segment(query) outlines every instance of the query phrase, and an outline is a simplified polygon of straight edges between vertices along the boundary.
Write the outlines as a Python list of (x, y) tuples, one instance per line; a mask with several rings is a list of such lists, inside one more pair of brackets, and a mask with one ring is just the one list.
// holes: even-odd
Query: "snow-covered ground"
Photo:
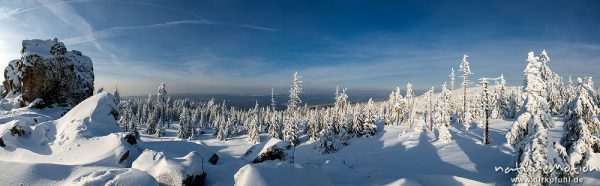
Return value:
[[(322, 154), (315, 149), (316, 142), (309, 141), (307, 136), (301, 136), (302, 143), (293, 150), (293, 165), (283, 161), (271, 161), (255, 164), (244, 158), (247, 152), (254, 144), (249, 142), (245, 135), (230, 138), (224, 142), (219, 141), (211, 134), (205, 134), (194, 140), (183, 140), (176, 138), (177, 128), (167, 128), (165, 136), (143, 135), (135, 145), (126, 143), (111, 113), (114, 105), (110, 94), (103, 93), (92, 97), (66, 113), (58, 107), (43, 110), (26, 108), (0, 112), (1, 129), (6, 147), (0, 148), (0, 165), (5, 171), (0, 175), (1, 185), (96, 185), (100, 184), (133, 185), (156, 185), (157, 181), (153, 176), (164, 170), (159, 166), (184, 166), (196, 159), (193, 150), (202, 157), (202, 170), (207, 173), (205, 184), (210, 185), (280, 185), (286, 183), (303, 185), (510, 185), (513, 175), (495, 171), (495, 167), (512, 167), (513, 158), (512, 147), (506, 143), (505, 136), (513, 122), (512, 120), (490, 120), (490, 132), (491, 144), (482, 144), (483, 132), (480, 127), (472, 126), (470, 131), (465, 133), (458, 129), (463, 126), (452, 126), (449, 130), (455, 140), (449, 143), (437, 141), (437, 133), (416, 131), (406, 125), (396, 126), (386, 126), (374, 136), (367, 138), (352, 138), (347, 146), (342, 146), (336, 153)], [(561, 118), (554, 118), (556, 124), (549, 130), (550, 142), (557, 141), (563, 134)], [(18, 136), (9, 134), (9, 129), (15, 125), (25, 126), (28, 135)], [(584, 175), (587, 184), (599, 184), (597, 172)], [(206, 161), (215, 153), (220, 157), (215, 166)], [(130, 157), (151, 157), (139, 161), (132, 158), (121, 160), (126, 151)], [(261, 134), (261, 141), (265, 144), (270, 138), (265, 134)], [(150, 165), (152, 161), (158, 161), (165, 157), (163, 164)]]

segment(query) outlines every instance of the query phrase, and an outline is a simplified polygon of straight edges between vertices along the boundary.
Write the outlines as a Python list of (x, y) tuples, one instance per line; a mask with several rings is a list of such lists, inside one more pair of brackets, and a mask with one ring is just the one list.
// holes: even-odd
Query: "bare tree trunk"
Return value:
[(466, 90), (467, 88), (466, 79), (467, 81), (466, 74), (463, 80), (464, 84), (463, 85), (463, 106), (462, 121), (460, 122), (465, 122), (466, 118), (466, 114), (467, 110), (466, 108), (467, 102), (467, 95)]
[(429, 118), (430, 128), (429, 126), (430, 131), (433, 131), (433, 127), (432, 112), (433, 109), (432, 106), (433, 108), (432, 103), (432, 98), (433, 100), (432, 95), (433, 93), (430, 94), (429, 103)]
[(488, 85), (487, 81), (485, 81), (483, 82), (484, 92), (485, 90), (484, 97), (485, 101), (484, 112), (485, 116), (484, 117), (484, 144), (490, 144), (489, 135), (489, 127), (488, 129), (489, 123), (489, 111), (488, 106), (489, 108), (488, 90)]

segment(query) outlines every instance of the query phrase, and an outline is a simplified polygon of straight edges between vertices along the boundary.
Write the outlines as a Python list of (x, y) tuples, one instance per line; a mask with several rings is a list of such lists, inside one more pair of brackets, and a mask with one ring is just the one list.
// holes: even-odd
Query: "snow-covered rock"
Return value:
[(304, 166), (296, 164), (291, 164), (279, 162), (266, 162), (259, 164), (249, 164), (239, 169), (237, 173), (234, 176), (235, 185), (240, 186), (255, 186), (284, 185), (288, 186), (303, 185), (317, 185), (322, 186), (333, 185), (331, 179), (319, 168), (311, 166)]
[(19, 99), (21, 107), (26, 106), (38, 98), (43, 99), (43, 107), (54, 104), (65, 105), (75, 105), (89, 97), (93, 94), (94, 86), (93, 84), (94, 80), (93, 65), (91, 59), (80, 52), (75, 50), (67, 51), (65, 45), (56, 39), (50, 40), (43, 40), (35, 39), (22, 41), (21, 59), (10, 61), (4, 72), (5, 79), (3, 83), (4, 88), (3, 97), (9, 95), (22, 95)]
[(248, 162), (255, 163), (260, 163), (269, 160), (279, 160), (284, 161), (293, 162), (293, 148), (289, 142), (283, 141), (279, 139), (274, 138), (270, 138), (268, 141), (261, 143), (255, 145), (248, 149), (248, 150), (244, 156), (244, 160)]
[[(46, 163), (53, 163), (69, 165), (103, 166), (112, 167), (129, 167), (141, 152), (140, 148), (127, 142), (124, 137), (127, 133), (122, 133), (115, 119), (116, 107), (112, 94), (102, 93), (90, 97), (73, 108), (60, 119), (37, 123), (38, 119), (26, 120), (21, 116), (13, 116), (14, 121), (9, 118), (2, 118), (10, 121), (6, 124), (0, 126), (0, 135), (6, 146), (0, 149), (0, 158), (6, 161), (19, 162)], [(25, 134), (19, 136), (18, 132)]]
[(203, 165), (203, 157), (195, 151), (193, 151), (182, 157), (168, 157), (165, 153), (152, 150), (145, 150), (133, 163), (132, 168), (148, 172), (151, 175), (155, 178), (159, 183), (172, 186), (184, 185), (198, 185), (203, 183), (206, 176)]
[(136, 169), (130, 168), (115, 168), (111, 169), (109, 168), (105, 168), (92, 171), (74, 179), (68, 184), (73, 185), (89, 186), (96, 185), (135, 185), (154, 186), (158, 186), (158, 182), (150, 175), (145, 172)]
[(0, 175), (1, 185), (26, 185), (30, 186), (67, 185), (73, 185), (77, 186), (90, 185), (143, 185), (154, 186), (159, 184), (153, 177), (146, 173), (137, 169), (90, 166), (66, 165), (46, 163), (12, 162), (0, 161), (0, 166), (5, 170), (11, 171), (5, 171)]

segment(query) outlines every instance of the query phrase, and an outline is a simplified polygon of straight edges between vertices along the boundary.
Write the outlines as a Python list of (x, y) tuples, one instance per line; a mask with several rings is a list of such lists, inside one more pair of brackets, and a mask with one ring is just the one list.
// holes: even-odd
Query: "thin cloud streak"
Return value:
[(202, 20), (184, 20), (174, 21), (156, 24), (137, 26), (111, 27), (106, 29), (95, 31), (87, 35), (69, 38), (62, 40), (67, 44), (77, 44), (89, 42), (93, 42), (102, 39), (106, 39), (118, 37), (126, 34), (132, 31), (149, 30), (168, 27), (182, 25), (220, 25), (238, 27), (267, 31), (277, 31), (279, 30), (249, 25), (231, 24), (227, 23), (213, 22), (206, 20), (200, 19)]

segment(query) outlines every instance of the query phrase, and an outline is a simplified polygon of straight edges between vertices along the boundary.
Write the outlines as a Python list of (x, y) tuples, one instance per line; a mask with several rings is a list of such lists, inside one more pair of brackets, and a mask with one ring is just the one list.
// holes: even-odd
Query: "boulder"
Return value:
[(128, 143), (132, 145), (136, 145), (137, 144), (137, 140), (136, 133), (132, 132), (127, 133), (124, 137), (124, 140)]
[(9, 131), (12, 136), (23, 136), (31, 134), (32, 129), (28, 126), (27, 126), (21, 122), (15, 121), (17, 122), (12, 122), (12, 126)]
[(257, 144), (253, 146), (245, 153), (244, 158), (247, 161), (253, 163), (260, 163), (269, 160), (275, 160), (286, 161), (292, 163), (293, 161), (293, 147), (291, 143), (274, 138), (272, 138), (265, 142)]
[(144, 171), (153, 176), (160, 184), (173, 186), (186, 185), (203, 185), (206, 174), (203, 167), (203, 158), (197, 152), (193, 151), (182, 157), (171, 157), (162, 152), (159, 152), (147, 149), (143, 151), (141, 155), (133, 162), (132, 167), (133, 168)]
[(75, 50), (67, 51), (65, 45), (56, 39), (52, 40), (36, 40), (26, 40), (22, 41), (21, 58), (19, 59), (10, 61), (4, 72), (5, 79), (3, 83), (4, 89), (2, 93), (2, 97), (9, 95), (21, 95), (19, 99), (21, 107), (27, 106), (40, 97), (43, 101), (41, 106), (48, 106), (53, 104), (57, 104), (63, 106), (73, 106), (93, 95), (94, 83), (93, 65), (91, 59), (80, 52)]
[(118, 163), (121, 164), (123, 164), (124, 161), (128, 159), (130, 151), (128, 150), (120, 157), (122, 158), (120, 158)]
[(207, 161), (213, 165), (216, 165), (217, 161), (218, 163), (219, 157), (216, 153), (213, 153), (213, 154), (209, 160)]

